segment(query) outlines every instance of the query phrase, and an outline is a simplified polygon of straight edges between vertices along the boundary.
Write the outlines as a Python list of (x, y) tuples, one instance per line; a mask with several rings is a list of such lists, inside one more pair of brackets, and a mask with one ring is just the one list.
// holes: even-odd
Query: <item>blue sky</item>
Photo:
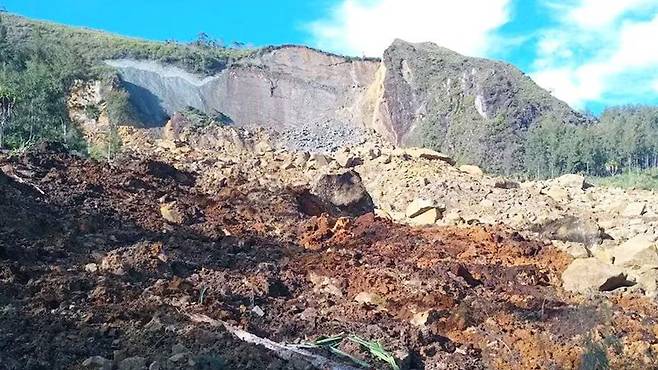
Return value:
[(590, 109), (597, 112), (606, 106), (624, 104), (658, 104), (658, 48), (655, 40), (658, 36), (658, 0), (320, 0), (293, 0), (240, 2), (219, 0), (176, 1), (172, 0), (0, 0), (8, 11), (35, 18), (105, 30), (126, 35), (158, 40), (174, 39), (184, 41), (193, 39), (201, 31), (226, 42), (239, 41), (255, 45), (301, 43), (344, 54), (378, 56), (395, 37), (415, 42), (431, 41), (468, 55), (495, 58), (514, 64), (535, 79), (540, 85), (578, 109)]

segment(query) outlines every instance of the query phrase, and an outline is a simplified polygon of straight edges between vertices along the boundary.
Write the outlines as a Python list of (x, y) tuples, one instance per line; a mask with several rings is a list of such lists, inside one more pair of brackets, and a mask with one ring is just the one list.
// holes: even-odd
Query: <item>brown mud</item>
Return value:
[[(641, 297), (612, 295), (585, 297), (567, 295), (560, 287), (560, 276), (571, 258), (542, 241), (529, 240), (503, 227), (417, 228), (401, 225), (367, 214), (357, 218), (341, 218), (308, 210), (305, 189), (268, 189), (239, 178), (230, 178), (225, 186), (208, 193), (196, 185), (197, 174), (182, 172), (163, 162), (127, 158), (112, 167), (63, 154), (40, 153), (0, 161), (0, 369), (81, 369), (86, 358), (98, 356), (117, 361), (138, 355), (164, 369), (297, 369), (305, 366), (278, 358), (264, 348), (243, 342), (223, 329), (192, 321), (188, 316), (199, 313), (277, 342), (298, 343), (340, 333), (354, 334), (369, 340), (378, 340), (401, 360), (403, 367), (415, 369), (575, 369), (601, 362), (612, 368), (657, 368), (658, 318), (655, 304)], [(343, 348), (379, 369), (388, 368), (354, 345)], [(169, 223), (161, 216), (161, 204), (173, 204), (181, 222)]]

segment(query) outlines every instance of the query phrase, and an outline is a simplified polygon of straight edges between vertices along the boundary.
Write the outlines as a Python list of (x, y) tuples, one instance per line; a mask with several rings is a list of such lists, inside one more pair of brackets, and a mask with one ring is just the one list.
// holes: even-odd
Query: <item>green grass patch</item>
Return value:
[(631, 170), (619, 175), (604, 177), (597, 177), (587, 178), (595, 185), (605, 187), (613, 187), (627, 189), (631, 188), (649, 190), (653, 190), (658, 189), (658, 169), (650, 169), (648, 170)]

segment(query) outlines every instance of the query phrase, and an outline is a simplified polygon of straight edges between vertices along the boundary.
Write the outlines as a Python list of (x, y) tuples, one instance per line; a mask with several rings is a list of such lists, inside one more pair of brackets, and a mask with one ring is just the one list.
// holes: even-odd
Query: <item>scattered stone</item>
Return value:
[(393, 220), (391, 214), (386, 211), (379, 208), (376, 208), (374, 211), (375, 216), (388, 220)]
[(134, 357), (126, 358), (118, 363), (117, 368), (119, 370), (144, 370), (146, 367), (146, 359), (143, 357), (136, 356)]
[(484, 175), (484, 173), (481, 169), (480, 167), (473, 165), (463, 165), (459, 167), (459, 171), (469, 174), (473, 176), (480, 177)]
[(266, 141), (260, 141), (254, 145), (254, 149), (256, 153), (261, 154), (270, 153), (274, 151), (274, 150), (270, 144)]
[(411, 220), (413, 224), (421, 226), (433, 225), (440, 219), (442, 215), (438, 208), (432, 208), (415, 217)]
[(161, 370), (161, 367), (160, 362), (156, 361), (154, 361), (154, 362), (150, 364), (148, 370)]
[(567, 242), (556, 240), (553, 244), (559, 249), (567, 253), (575, 259), (580, 258), (587, 258), (592, 257), (592, 254), (583, 244), (579, 243)]
[(409, 218), (413, 218), (418, 216), (436, 207), (435, 202), (425, 199), (418, 198), (420, 199), (416, 199), (408, 205), (405, 212), (405, 216)]
[(627, 205), (624, 209), (621, 214), (623, 217), (627, 217), (629, 218), (642, 216), (645, 213), (646, 209), (646, 203), (642, 202), (635, 202)]
[(587, 258), (585, 259), (577, 259), (572, 262), (562, 274), (563, 285), (564, 289), (571, 292), (584, 293), (592, 291), (611, 291), (618, 288), (626, 286), (631, 286), (633, 283), (627, 280), (627, 275), (619, 268), (604, 262), (597, 258)]
[(340, 283), (337, 279), (324, 276), (311, 272), (308, 277), (311, 282), (314, 286), (314, 291), (318, 293), (325, 293), (341, 297), (344, 295), (340, 287)]
[(86, 359), (82, 364), (83, 367), (89, 369), (112, 370), (113, 362), (101, 356), (94, 356)]
[(494, 188), (503, 189), (507, 190), (516, 189), (520, 187), (519, 183), (511, 180), (503, 179), (497, 179), (494, 184)]
[(96, 273), (98, 270), (98, 265), (95, 263), (88, 263), (90, 264), (86, 264), (84, 268), (85, 268), (85, 271), (92, 273)]
[(370, 148), (369, 150), (368, 148), (366, 155), (369, 160), (373, 160), (376, 159), (381, 156), (381, 149), (377, 148)]
[(262, 317), (266, 314), (265, 313), (259, 306), (255, 306), (252, 308), (252, 312), (257, 315), (257, 316)]
[(351, 170), (346, 172), (335, 174), (323, 174), (319, 177), (314, 186), (311, 193), (319, 198), (333, 208), (335, 208), (336, 213), (352, 216), (359, 216), (374, 211), (374, 204), (363, 184), (360, 175), (356, 172)]
[(354, 297), (354, 301), (355, 301), (361, 304), (367, 304), (384, 307), (387, 301), (377, 294), (368, 292), (360, 292)]
[(426, 325), (430, 316), (431, 311), (423, 311), (421, 312), (415, 313), (411, 320), (411, 324), (415, 326), (421, 327)]
[(565, 174), (552, 181), (562, 187), (583, 190), (589, 185), (585, 181), (585, 177), (580, 175), (572, 174)]
[(407, 148), (404, 152), (413, 158), (421, 159), (434, 160), (439, 160), (447, 163), (453, 166), (457, 163), (452, 158), (445, 154), (426, 148)]
[(186, 353), (178, 353), (173, 355), (168, 358), (169, 361), (172, 362), (176, 363), (184, 359), (187, 355)]
[(174, 202), (166, 203), (160, 205), (160, 211), (163, 218), (168, 222), (174, 224), (179, 224), (179, 225), (183, 223), (183, 214), (177, 207), (177, 203), (175, 200)]
[(643, 293), (648, 297), (652, 299), (658, 297), (658, 266), (645, 266), (637, 270), (630, 270), (629, 275), (637, 284), (638, 288), (642, 289)]
[(343, 168), (350, 168), (359, 165), (360, 161), (358, 157), (354, 154), (350, 152), (348, 148), (343, 148), (336, 153), (334, 157), (335, 161)]
[(309, 160), (311, 155), (307, 152), (298, 152), (295, 156), (293, 162), (293, 163), (296, 167), (303, 168)]
[(562, 187), (558, 186), (552, 186), (543, 193), (548, 196), (558, 203), (562, 203), (570, 201), (571, 199), (570, 195), (568, 190)]
[(285, 170), (294, 169), (296, 166), (292, 158), (289, 160), (285, 161), (283, 165), (281, 165), (280, 169)]
[(161, 322), (159, 318), (155, 316), (144, 326), (144, 330), (150, 332), (156, 332), (160, 331), (163, 327), (164, 326)]
[(389, 164), (392, 162), (392, 158), (391, 155), (383, 155), (378, 158), (377, 157), (377, 162), (383, 164)]
[(169, 120), (165, 125), (163, 129), (163, 139), (167, 140), (172, 142), (180, 139), (180, 134), (183, 129), (184, 128), (190, 125), (190, 121), (180, 112), (175, 112)]
[(328, 166), (330, 164), (331, 160), (330, 158), (323, 154), (313, 154), (310, 159), (310, 160), (314, 162), (315, 166), (319, 167), (319, 168)]

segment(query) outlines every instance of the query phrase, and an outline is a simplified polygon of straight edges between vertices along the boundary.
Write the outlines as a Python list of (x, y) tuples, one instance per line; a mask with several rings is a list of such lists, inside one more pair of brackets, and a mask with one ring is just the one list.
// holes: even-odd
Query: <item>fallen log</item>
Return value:
[(322, 370), (357, 370), (360, 369), (352, 366), (339, 364), (329, 359), (298, 347), (284, 344), (273, 341), (266, 338), (262, 338), (231, 325), (223, 321), (213, 319), (205, 315), (194, 313), (195, 314), (187, 314), (191, 321), (197, 323), (204, 323), (216, 327), (223, 327), (228, 331), (241, 340), (250, 343), (262, 346), (273, 352), (278, 357), (285, 360), (293, 362), (303, 362), (311, 365), (317, 369)]

